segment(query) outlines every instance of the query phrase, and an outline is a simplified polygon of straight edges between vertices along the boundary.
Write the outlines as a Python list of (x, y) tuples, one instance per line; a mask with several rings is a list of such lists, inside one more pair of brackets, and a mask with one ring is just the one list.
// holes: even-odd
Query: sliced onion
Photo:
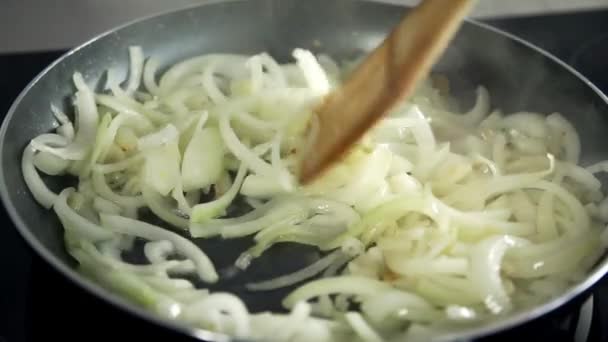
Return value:
[(238, 338), (244, 338), (249, 336), (251, 328), (249, 314), (246, 308), (240, 299), (232, 294), (224, 293), (214, 293), (187, 307), (184, 314), (187, 318), (189, 315), (191, 320), (199, 320), (200, 318), (204, 319), (214, 312), (226, 312), (234, 324), (234, 335)]
[(140, 164), (144, 161), (144, 154), (137, 154), (114, 163), (104, 164), (95, 164), (93, 167), (93, 171), (102, 174), (106, 174), (121, 171)]
[(581, 152), (581, 144), (578, 135), (574, 126), (561, 115), (557, 113), (549, 115), (546, 119), (547, 125), (553, 130), (555, 135), (564, 138), (563, 147), (565, 152), (564, 159), (574, 164), (578, 164)]
[(382, 337), (370, 326), (367, 323), (359, 313), (355, 312), (348, 312), (345, 314), (345, 318), (352, 328), (362, 341), (369, 342), (379, 342), (383, 341)]
[(163, 128), (158, 131), (145, 136), (140, 138), (138, 142), (138, 147), (141, 151), (162, 146), (170, 143), (176, 141), (179, 135), (179, 132), (175, 126), (170, 123)]
[(97, 195), (94, 199), (93, 204), (93, 208), (98, 212), (107, 214), (120, 215), (122, 212), (122, 208), (116, 204), (110, 201), (98, 196)]
[(117, 194), (110, 188), (106, 182), (104, 174), (97, 172), (92, 172), (92, 182), (94, 190), (102, 197), (108, 200), (118, 204), (122, 206), (129, 207), (142, 207), (145, 203), (142, 196), (126, 196)]
[(164, 240), (171, 241), (175, 247), (177, 252), (192, 260), (196, 266), (198, 274), (202, 280), (211, 283), (217, 282), (218, 276), (212, 263), (203, 251), (197, 246), (190, 241), (179, 235), (157, 226), (120, 216), (106, 215), (100, 214), (102, 225), (110, 229), (125, 234), (135, 236), (153, 241)]
[(143, 82), (146, 90), (152, 94), (157, 95), (159, 92), (159, 87), (156, 81), (156, 73), (159, 67), (159, 63), (158, 59), (152, 57), (148, 59), (144, 66), (143, 77)]
[(303, 302), (298, 302), (294, 307), (291, 312), (287, 321), (280, 328), (275, 336), (277, 341), (289, 341), (299, 332), (297, 331), (301, 329), (302, 325), (306, 325), (306, 320), (310, 317), (311, 307), (309, 303)]
[(159, 194), (157, 191), (145, 185), (142, 189), (142, 197), (147, 207), (158, 217), (164, 221), (176, 227), (186, 230), (189, 228), (189, 221), (188, 219), (177, 214), (176, 208), (167, 203), (168, 199)]
[(45, 184), (36, 170), (34, 164), (34, 158), (35, 150), (29, 146), (24, 149), (21, 161), (21, 168), (25, 182), (36, 201), (45, 208), (50, 209), (57, 200), (57, 194), (53, 193)]
[(94, 94), (86, 84), (80, 73), (75, 73), (73, 79), (77, 89), (75, 101), (76, 111), (75, 123), (76, 131), (74, 139), (70, 144), (65, 147), (51, 148), (46, 150), (64, 159), (73, 160), (83, 160), (86, 156), (94, 141), (91, 137), (96, 137), (97, 125), (99, 117), (95, 100)]
[(250, 283), (245, 285), (248, 290), (253, 291), (267, 291), (289, 286), (310, 278), (320, 273), (335, 261), (340, 255), (340, 251), (335, 251), (318, 260), (312, 264), (293, 273), (257, 283)]
[(276, 173), (273, 167), (262, 159), (253, 151), (241, 142), (230, 125), (230, 115), (223, 115), (220, 119), (220, 123), (219, 125), (221, 134), (225, 144), (232, 154), (250, 167), (252, 171), (259, 175), (270, 177), (277, 177)]
[(142, 77), (144, 65), (144, 60), (143, 51), (140, 46), (130, 46), (129, 49), (130, 66), (129, 69), (129, 77), (127, 85), (125, 92), (130, 95), (133, 95), (135, 91), (139, 89)]
[[(199, 204), (193, 207), (192, 210), (191, 222), (196, 223), (203, 223), (211, 219), (224, 214), (225, 210), (232, 202), (237, 195), (247, 171), (247, 164), (241, 164), (231, 188), (221, 196), (213, 201)], [(194, 236), (195, 232), (191, 230)]]
[(217, 183), (224, 169), (223, 160), (224, 162), (224, 148), (221, 135), (218, 128), (214, 127), (208, 127), (196, 131), (192, 137), (185, 150), (181, 166), (181, 176), (183, 188), (186, 191), (206, 188), (211, 185)]
[(431, 322), (440, 318), (440, 313), (428, 302), (423, 298), (413, 293), (396, 290), (392, 290), (367, 299), (362, 303), (361, 310), (370, 321), (379, 325), (393, 319), (400, 318), (412, 321), (421, 322)]
[(350, 276), (341, 276), (321, 279), (310, 282), (298, 288), (289, 294), (283, 301), (283, 305), (288, 308), (292, 307), (298, 302), (308, 300), (321, 295), (329, 294), (342, 293), (360, 296), (371, 296), (391, 289), (391, 286), (383, 282), (362, 277)]
[(311, 52), (300, 49), (294, 49), (293, 55), (302, 71), (309, 87), (317, 94), (321, 96), (325, 95), (329, 92), (330, 86), (327, 76), (315, 57)]
[(474, 246), (471, 252), (471, 281), (476, 290), (479, 294), (482, 301), (491, 313), (497, 314), (508, 311), (512, 308), (512, 303), (503, 284), (501, 277), (501, 269), (502, 259), (508, 248), (525, 245), (527, 242), (523, 240), (505, 235), (501, 236), (491, 237), (482, 241)]
[(74, 192), (74, 188), (66, 188), (59, 195), (56, 202), (52, 205), (54, 210), (65, 228), (73, 231), (79, 235), (80, 237), (93, 242), (111, 239), (114, 236), (112, 232), (92, 222), (81, 216), (67, 204), (67, 198)]
[(144, 246), (144, 254), (148, 260), (152, 263), (160, 263), (166, 261), (168, 256), (173, 253), (175, 249), (173, 245), (170, 241), (166, 240), (160, 240), (158, 241), (153, 241), (147, 242)]

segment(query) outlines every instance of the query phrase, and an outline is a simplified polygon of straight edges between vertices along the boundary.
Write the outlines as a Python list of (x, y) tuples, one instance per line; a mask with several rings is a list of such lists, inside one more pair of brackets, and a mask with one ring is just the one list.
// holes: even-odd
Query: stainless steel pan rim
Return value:
[[(107, 290), (81, 275), (50, 252), (27, 227), (8, 195), (7, 185), (4, 170), (0, 167), (0, 197), (10, 217), (19, 232), (28, 244), (46, 262), (70, 280), (88, 292), (122, 310), (156, 325), (199, 339), (213, 341), (231, 341), (230, 337), (210, 331), (188, 327), (173, 321), (163, 319), (141, 308), (126, 301), (121, 297)], [(608, 259), (604, 259), (583, 281), (572, 287), (568, 291), (538, 307), (515, 314), (507, 319), (490, 322), (480, 327), (465, 329), (442, 335), (439, 340), (469, 340), (488, 335), (511, 328), (544, 315), (562, 306), (583, 293), (601, 279), (608, 271)], [(186, 12), (190, 9), (220, 3), (244, 1), (248, 0), (204, 0), (202, 4), (197, 4), (193, 6), (165, 12), (138, 19), (107, 31), (72, 49), (60, 57), (38, 74), (27, 86), (14, 101), (5, 118), (0, 129), (0, 161), (3, 157), (5, 140), (8, 126), (22, 100), (32, 87), (53, 68), (71, 55), (103, 38), (131, 25), (173, 13)], [(474, 20), (467, 20), (467, 25), (474, 25), (493, 32), (497, 35), (505, 37), (522, 45), (545, 57), (579, 79), (601, 99), (608, 104), (608, 97), (585, 77), (570, 66), (556, 57), (533, 44), (504, 31)], [(384, 3), (372, 0), (357, 0), (375, 3), (379, 6), (400, 6), (393, 3)]]

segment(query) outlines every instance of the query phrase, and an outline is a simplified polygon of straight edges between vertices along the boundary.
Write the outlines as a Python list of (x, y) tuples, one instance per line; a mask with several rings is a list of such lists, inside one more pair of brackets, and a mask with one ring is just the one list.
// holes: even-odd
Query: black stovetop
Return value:
[[(89, 295), (63, 278), (42, 261), (29, 249), (18, 235), (3, 209), (0, 210), (0, 340), (13, 342), (53, 340), (88, 340), (93, 336), (97, 339), (122, 339), (126, 337), (126, 329), (135, 332), (138, 339), (143, 340), (149, 337), (163, 340), (180, 341), (186, 339), (136, 319)], [(580, 71), (608, 94), (608, 10), (601, 11), (497, 20), (489, 21), (494, 25), (530, 41), (551, 52)], [(586, 297), (542, 318), (502, 334), (485, 339), (489, 341), (512, 341), (517, 339), (530, 340), (538, 339), (552, 341), (608, 341), (608, 277), (594, 288), (590, 297)], [(3, 117), (14, 98), (37, 73), (63, 53), (63, 51), (46, 51), (41, 53), (10, 54), (0, 55), (0, 112)]]

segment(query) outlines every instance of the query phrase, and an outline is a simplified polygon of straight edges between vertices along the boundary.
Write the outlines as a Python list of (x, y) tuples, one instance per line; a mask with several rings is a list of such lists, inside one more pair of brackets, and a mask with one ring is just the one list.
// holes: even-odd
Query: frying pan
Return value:
[[(53, 129), (53, 118), (49, 110), (50, 103), (66, 109), (73, 91), (71, 77), (76, 70), (82, 72), (89, 85), (98, 89), (103, 80), (105, 71), (111, 68), (125, 76), (128, 68), (127, 48), (132, 45), (142, 45), (146, 54), (156, 56), (164, 67), (202, 53), (223, 52), (250, 54), (266, 51), (280, 60), (286, 60), (294, 47), (301, 47), (328, 54), (338, 60), (351, 59), (372, 49), (401, 17), (404, 9), (396, 5), (350, 0), (259, 0), (255, 1), (235, 0), (231, 1), (208, 1), (199, 6), (137, 21), (103, 34), (65, 54), (36, 77), (14, 102), (3, 123), (0, 133), (0, 190), (3, 203), (18, 230), (33, 249), (59, 272), (91, 293), (140, 318), (190, 336), (208, 340), (227, 340), (226, 336), (182, 326), (176, 323), (162, 320), (100, 287), (75, 271), (75, 263), (66, 253), (63, 246), (63, 231), (53, 212), (43, 209), (34, 201), (23, 180), (19, 165), (23, 149), (32, 137)], [(513, 36), (470, 20), (463, 27), (435, 70), (449, 77), (455, 95), (466, 104), (472, 101), (473, 89), (481, 84), (487, 87), (492, 97), (493, 105), (508, 113), (522, 110), (546, 113), (559, 112), (564, 114), (582, 134), (583, 165), (608, 158), (608, 144), (603, 143), (608, 131), (608, 99), (593, 85), (573, 69), (549, 54)], [(242, 284), (249, 279), (263, 279), (293, 271), (319, 257), (318, 251), (301, 246), (283, 245), (272, 249), (252, 265), (251, 270), (228, 279), (210, 289), (234, 292), (243, 298), (251, 310), (278, 310), (280, 301), (289, 289), (254, 295), (242, 290)], [(608, 259), (605, 255), (584, 280), (542, 305), (514, 312), (486, 323), (443, 333), (437, 338), (444, 340), (466, 340), (488, 335), (523, 323), (552, 311), (582, 295), (608, 271)], [(222, 274), (249, 244), (247, 240), (195, 241), (206, 250)], [(67, 183), (61, 180), (49, 180), (50, 187), (56, 190)]]

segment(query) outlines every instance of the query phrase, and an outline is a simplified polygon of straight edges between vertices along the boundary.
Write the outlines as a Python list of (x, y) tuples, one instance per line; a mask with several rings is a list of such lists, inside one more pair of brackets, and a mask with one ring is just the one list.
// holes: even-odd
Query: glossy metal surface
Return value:
[[(74, 89), (71, 82), (72, 72), (81, 71), (90, 84), (97, 87), (103, 81), (105, 69), (112, 68), (126, 74), (128, 64), (127, 49), (130, 45), (141, 45), (147, 55), (155, 55), (164, 67), (193, 55), (214, 52), (231, 52), (251, 54), (266, 51), (280, 59), (286, 59), (294, 47), (302, 47), (329, 54), (338, 59), (349, 59), (373, 48), (402, 14), (402, 8), (392, 5), (350, 0), (323, 1), (271, 0), (237, 1), (210, 1), (201, 6), (135, 22), (102, 35), (69, 52), (40, 74), (17, 99), (7, 115), (0, 132), (0, 190), (3, 202), (21, 234), (40, 255), (63, 274), (92, 293), (135, 315), (189, 335), (209, 340), (226, 340), (225, 336), (183, 327), (170, 322), (163, 321), (107, 292), (74, 271), (74, 264), (64, 251), (61, 228), (53, 213), (45, 210), (36, 204), (24, 184), (19, 166), (22, 150), (32, 137), (52, 129), (53, 118), (48, 108), (51, 103), (66, 108)], [(451, 78), (453, 92), (466, 103), (471, 101), (474, 88), (481, 83), (490, 90), (494, 105), (507, 112), (526, 110), (548, 113), (559, 111), (571, 119), (581, 134), (584, 164), (608, 158), (608, 144), (602, 144), (608, 132), (608, 106), (606, 97), (576, 72), (549, 55), (518, 39), (480, 24), (469, 22), (463, 28), (436, 69)], [(261, 279), (296, 269), (318, 257), (318, 253), (305, 247), (279, 246), (252, 265), (252, 269), (245, 274), (238, 274), (215, 288), (237, 292), (253, 310), (276, 309), (286, 290), (267, 295), (244, 293), (241, 285), (245, 279)], [(481, 325), (446, 331), (441, 335), (441, 339), (469, 339), (490, 334), (519, 324), (557, 308), (581, 294), (603, 276), (608, 269), (608, 262), (605, 258), (585, 280), (559, 297), (541, 306), (518, 312)], [(210, 255), (222, 273), (229, 275), (230, 266), (249, 241), (197, 241)]]

